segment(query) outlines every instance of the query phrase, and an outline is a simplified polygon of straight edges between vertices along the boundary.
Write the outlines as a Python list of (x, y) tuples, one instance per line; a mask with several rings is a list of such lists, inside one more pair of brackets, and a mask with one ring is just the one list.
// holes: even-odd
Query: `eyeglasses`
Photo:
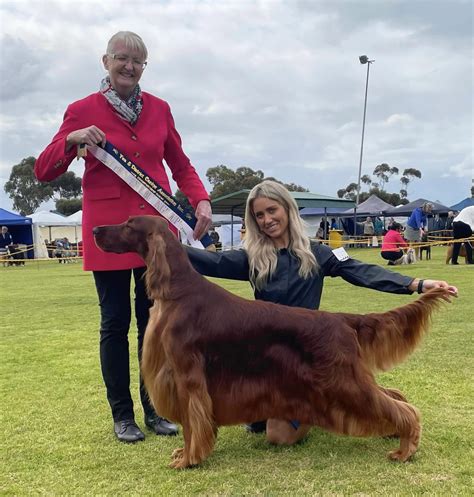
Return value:
[(142, 70), (146, 67), (147, 63), (146, 61), (144, 62), (140, 60), (132, 58), (128, 56), (121, 54), (107, 54), (107, 55), (121, 64), (125, 65), (129, 62), (131, 62), (134, 67), (138, 69), (142, 69)]

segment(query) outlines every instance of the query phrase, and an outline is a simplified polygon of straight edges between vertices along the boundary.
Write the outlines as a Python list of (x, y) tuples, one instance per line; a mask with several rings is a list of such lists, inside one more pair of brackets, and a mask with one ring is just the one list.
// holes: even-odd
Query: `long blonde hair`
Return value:
[(317, 269), (318, 265), (310, 246), (310, 241), (304, 231), (304, 223), (299, 214), (296, 202), (283, 185), (271, 180), (264, 180), (251, 190), (247, 199), (245, 218), (246, 231), (244, 241), (244, 247), (247, 251), (250, 270), (250, 280), (254, 288), (261, 290), (276, 270), (278, 259), (278, 252), (273, 243), (271, 238), (260, 231), (254, 215), (253, 204), (255, 199), (263, 197), (276, 201), (284, 208), (288, 216), (289, 244), (288, 248), (300, 261), (299, 275), (306, 279)]

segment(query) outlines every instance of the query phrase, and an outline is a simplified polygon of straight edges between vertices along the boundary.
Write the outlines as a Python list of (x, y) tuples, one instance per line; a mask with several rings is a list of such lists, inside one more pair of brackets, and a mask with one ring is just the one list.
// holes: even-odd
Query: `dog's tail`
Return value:
[(375, 313), (363, 315), (344, 314), (345, 320), (357, 333), (363, 359), (366, 365), (373, 371), (380, 370), (385, 371), (402, 361), (414, 351), (429, 327), (432, 314), (440, 305), (443, 300), (450, 302), (451, 295), (446, 289), (438, 288), (429, 291), (413, 302), (385, 313)]

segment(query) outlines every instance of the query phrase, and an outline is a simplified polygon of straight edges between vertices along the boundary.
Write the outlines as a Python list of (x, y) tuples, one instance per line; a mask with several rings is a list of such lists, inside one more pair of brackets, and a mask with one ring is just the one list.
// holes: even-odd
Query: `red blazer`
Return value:
[[(100, 92), (98, 92), (72, 104), (67, 108), (62, 125), (52, 141), (40, 155), (35, 164), (35, 174), (39, 181), (51, 181), (66, 171), (76, 155), (76, 146), (66, 153), (66, 137), (72, 131), (95, 125), (106, 133), (106, 139), (115, 145), (121, 152), (132, 160), (167, 191), (171, 191), (168, 178), (163, 165), (163, 158), (171, 171), (174, 180), (195, 209), (200, 200), (209, 200), (209, 196), (190, 161), (182, 149), (180, 136), (176, 130), (169, 106), (166, 102), (143, 91), (143, 108), (137, 123), (133, 126), (121, 118)], [(83, 200), (82, 232), (84, 251), (84, 270), (114, 270), (127, 269), (144, 266), (143, 260), (136, 254), (119, 254), (106, 253), (97, 248), (94, 242), (92, 231), (93, 227), (105, 224), (114, 224), (123, 222), (133, 215), (158, 214), (145, 200), (131, 189), (126, 183), (89, 153), (85, 159), (85, 171), (82, 178)]]

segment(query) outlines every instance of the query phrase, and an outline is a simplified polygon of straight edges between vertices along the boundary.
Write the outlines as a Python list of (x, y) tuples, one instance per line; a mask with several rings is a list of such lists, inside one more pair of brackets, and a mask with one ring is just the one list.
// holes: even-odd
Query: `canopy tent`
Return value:
[(29, 216), (33, 222), (43, 226), (71, 226), (77, 224), (77, 222), (69, 220), (65, 217), (61, 215), (48, 211), (39, 211), (34, 213)]
[(397, 207), (393, 207), (384, 211), (385, 216), (410, 216), (412, 212), (415, 208), (421, 207), (422, 204), (428, 202), (432, 203), (434, 207), (433, 206), (432, 214), (447, 214), (451, 210), (449, 207), (439, 203), (421, 198), (416, 200), (405, 205), (402, 205)]
[[(342, 199), (321, 195), (309, 192), (289, 192), (295, 200), (300, 210), (306, 208), (319, 208), (323, 210), (323, 215), (327, 215), (328, 209), (335, 208), (344, 210), (354, 206), (354, 202), (349, 200)], [(229, 214), (232, 216), (237, 216), (244, 217), (246, 202), (250, 191), (249, 189), (244, 189), (212, 200), (212, 210), (214, 214)], [(234, 238), (232, 232), (232, 246), (234, 243)]]
[[(325, 196), (308, 192), (290, 192), (300, 209), (307, 208), (337, 208), (346, 209), (354, 206), (354, 202), (347, 200)], [(212, 209), (214, 214), (229, 214), (243, 217), (245, 212), (245, 206), (250, 189), (244, 189), (212, 200)]]
[(472, 197), (468, 197), (454, 205), (452, 205), (450, 209), (454, 211), (460, 211), (466, 207), (474, 205), (474, 198)]
[(301, 217), (318, 216), (324, 216), (325, 214), (328, 216), (339, 216), (343, 214), (348, 209), (342, 208), (320, 208), (307, 207), (303, 208), (299, 211)]
[(82, 210), (80, 210), (66, 217), (67, 220), (76, 223), (74, 224), (82, 225)]
[(377, 195), (373, 194), (366, 200), (358, 205), (357, 208), (352, 208), (344, 212), (344, 216), (348, 217), (356, 215), (359, 216), (382, 216), (384, 211), (393, 208), (393, 206), (379, 198)]
[(72, 242), (77, 243), (81, 238), (81, 229), (77, 229), (82, 225), (82, 220), (73, 219), (79, 213), (76, 213), (68, 217), (65, 217), (49, 211), (39, 211), (29, 216), (32, 220), (34, 225), (38, 226), (43, 237), (45, 239), (49, 240), (50, 242), (57, 238), (62, 238), (67, 237)]
[[(0, 226), (7, 226), (15, 244), (24, 244), (30, 247), (33, 243), (32, 222), (29, 218), (10, 212), (4, 209), (0, 208)], [(28, 250), (27, 255), (28, 259), (33, 257), (33, 251)]]
[(308, 236), (313, 237), (317, 234), (318, 230), (321, 225), (321, 221), (328, 218), (333, 218), (333, 217), (337, 219), (336, 226), (337, 224), (337, 230), (341, 228), (340, 220), (338, 218), (348, 209), (344, 208), (337, 208), (333, 207), (329, 208), (313, 207), (307, 207), (300, 210), (300, 215), (305, 222), (305, 231)]

